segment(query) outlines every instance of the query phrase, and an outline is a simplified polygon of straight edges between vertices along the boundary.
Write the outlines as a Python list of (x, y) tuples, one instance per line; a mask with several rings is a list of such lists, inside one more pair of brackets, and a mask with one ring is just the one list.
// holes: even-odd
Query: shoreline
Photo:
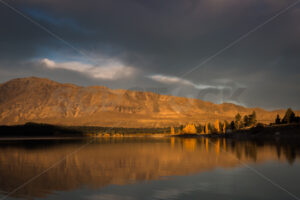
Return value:
[(289, 124), (285, 125), (281, 125), (263, 126), (252, 127), (252, 128), (236, 130), (230, 133), (219, 133), (199, 134), (200, 133), (192, 134), (181, 134), (169, 135), (172, 137), (193, 138), (197, 137), (214, 138), (221, 138), (242, 139), (248, 139), (259, 138), (263, 139), (278, 138), (293, 138), (300, 139), (300, 124)]
[[(198, 138), (202, 137), (209, 138), (220, 138), (243, 139), (272, 139), (289, 138), (300, 139), (300, 124), (275, 125), (263, 126), (258, 126), (250, 128), (237, 130), (233, 131), (229, 133), (220, 133), (202, 134), (198, 133), (194, 134), (180, 134), (145, 132), (150, 130), (144, 130), (144, 133), (138, 131), (136, 132), (130, 133), (130, 129), (125, 129), (124, 127), (125, 132), (121, 133), (104, 131), (104, 132), (96, 131), (98, 132), (91, 132), (85, 129), (86, 127), (65, 127), (52, 125), (38, 124), (29, 125), (25, 124), (26, 125), (10, 126), (0, 126), (0, 141), (25, 140), (60, 140), (96, 138), (123, 138), (128, 137), (160, 138), (167, 137), (190, 138)], [(105, 127), (106, 131), (110, 128)]]

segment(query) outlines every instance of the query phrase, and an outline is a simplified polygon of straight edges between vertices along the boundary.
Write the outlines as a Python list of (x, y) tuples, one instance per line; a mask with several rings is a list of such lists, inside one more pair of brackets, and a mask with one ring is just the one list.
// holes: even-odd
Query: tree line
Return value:
[[(251, 112), (253, 113), (247, 115), (241, 116), (240, 113), (237, 113), (234, 118), (229, 124), (229, 122), (225, 120), (224, 122), (219, 122), (219, 120), (216, 120), (214, 124), (210, 123), (211, 122), (203, 124), (205, 125), (197, 124), (197, 125), (189, 123), (185, 126), (181, 125), (180, 127), (172, 127), (170, 128), (171, 132), (171, 134), (194, 134), (198, 133), (202, 134), (217, 133), (227, 133), (238, 130), (243, 129), (254, 127), (259, 125), (257, 122), (257, 115), (255, 111)], [(282, 120), (278, 114), (275, 120), (275, 124), (291, 124), (300, 123), (300, 117), (295, 115), (294, 111), (290, 108), (288, 108)], [(274, 123), (269, 124), (273, 126)]]
[(278, 114), (275, 120), (275, 124), (285, 124), (300, 123), (300, 117), (295, 115), (294, 111), (290, 108), (288, 108), (283, 118), (281, 119), (279, 115)]
[(234, 118), (234, 120), (229, 123), (226, 119), (223, 123), (222, 121), (216, 120), (214, 124), (209, 122), (204, 124), (205, 125), (197, 124), (197, 125), (189, 123), (185, 126), (181, 125), (180, 127), (171, 127), (171, 134), (194, 134), (198, 133), (203, 134), (218, 133), (222, 134), (243, 128), (255, 126), (257, 122), (256, 116), (256, 112), (254, 110), (252, 113), (243, 117), (242, 117), (238, 112)]
[[(155, 134), (159, 133), (164, 134), (206, 134), (215, 133), (222, 134), (229, 133), (234, 131), (251, 127), (257, 126), (257, 116), (255, 110), (250, 114), (242, 116), (238, 113), (236, 114), (234, 118), (231, 122), (226, 121), (220, 122), (222, 121), (217, 120), (213, 123), (197, 124), (189, 123), (185, 125), (181, 125), (176, 127), (136, 128), (112, 127), (84, 126), (58, 126), (46, 124), (28, 123), (24, 125), (6, 126), (0, 126), (0, 132), (4, 133), (0, 135), (0, 137), (8, 135), (11, 136), (23, 136), (46, 135), (52, 135), (56, 136), (61, 135), (84, 135), (88, 134), (92, 135), (105, 134), (111, 135), (120, 134), (126, 135), (127, 134)], [(286, 112), (282, 119), (277, 115), (274, 123), (271, 123), (271, 125), (276, 124), (291, 124), (300, 123), (300, 117), (295, 115), (294, 111), (290, 107)]]

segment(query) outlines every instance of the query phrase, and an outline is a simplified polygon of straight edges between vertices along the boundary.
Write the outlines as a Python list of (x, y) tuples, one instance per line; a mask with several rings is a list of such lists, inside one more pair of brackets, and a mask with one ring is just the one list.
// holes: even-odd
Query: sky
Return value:
[(196, 98), (217, 103), (229, 102), (249, 107), (260, 107), (270, 110), (289, 107), (300, 110), (300, 0), (158, 0), (88, 0), (82, 1), (60, 0), (0, 0), (0, 83), (15, 78), (34, 76), (47, 78), (64, 83), (72, 83), (83, 86), (102, 85), (113, 89), (118, 88), (155, 92), (163, 94)]

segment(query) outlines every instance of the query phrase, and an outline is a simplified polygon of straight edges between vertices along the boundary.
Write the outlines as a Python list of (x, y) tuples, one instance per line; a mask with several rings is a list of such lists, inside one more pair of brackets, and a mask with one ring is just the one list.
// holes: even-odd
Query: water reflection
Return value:
[[(215, 168), (230, 168), (238, 166), (242, 163), (264, 162), (271, 160), (277, 160), (281, 162), (289, 162), (291, 165), (299, 156), (299, 144), (294, 141), (237, 141), (222, 139), (194, 138), (166, 138), (162, 139), (120, 138), (101, 138), (66, 159), (61, 163), (12, 195), (18, 197), (44, 197), (55, 191), (68, 191), (86, 186), (90, 188), (99, 188), (111, 184), (125, 184), (141, 180), (152, 180), (167, 176), (180, 175), (184, 175), (212, 170)], [(82, 140), (72, 140), (68, 141), (60, 140), (55, 141), (28, 141), (0, 142), (0, 189), (3, 193), (11, 191), (39, 173), (51, 166), (66, 155), (77, 149), (88, 141)]]

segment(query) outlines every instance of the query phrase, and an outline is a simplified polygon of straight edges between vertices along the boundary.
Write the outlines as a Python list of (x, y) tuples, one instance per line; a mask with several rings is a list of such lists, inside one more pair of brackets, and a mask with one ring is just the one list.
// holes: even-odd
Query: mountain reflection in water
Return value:
[[(55, 191), (67, 191), (77, 189), (84, 186), (90, 188), (100, 188), (112, 184), (116, 184), (121, 185), (138, 181), (159, 179), (166, 176), (185, 175), (204, 172), (218, 168), (231, 168), (250, 163), (261, 163), (266, 161), (275, 160), (292, 164), (299, 156), (299, 144), (285, 143), (281, 141), (266, 142), (258, 141), (235, 141), (223, 139), (191, 138), (100, 138), (81, 149), (24, 187), (12, 194), (12, 196), (19, 197), (45, 197), (49, 194)], [(0, 189), (3, 195), (19, 186), (56, 163), (67, 155), (81, 147), (88, 141), (86, 140), (31, 140), (27, 141), (0, 141)]]

